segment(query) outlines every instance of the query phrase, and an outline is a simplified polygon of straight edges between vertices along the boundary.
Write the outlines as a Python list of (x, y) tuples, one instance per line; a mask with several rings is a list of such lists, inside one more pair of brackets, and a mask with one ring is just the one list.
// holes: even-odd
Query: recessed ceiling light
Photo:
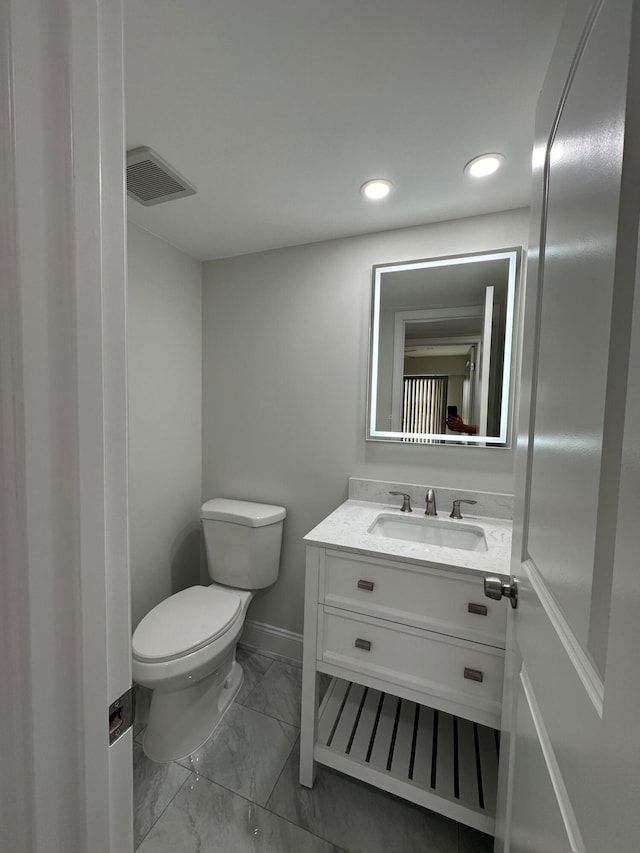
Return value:
[(465, 165), (463, 172), (467, 175), (477, 178), (481, 177), (485, 177), (492, 174), (499, 169), (504, 161), (504, 156), (498, 153), (487, 153), (474, 158)]
[(392, 182), (386, 179), (379, 178), (377, 179), (372, 179), (364, 183), (360, 188), (361, 192), (367, 199), (374, 200), (380, 200), (387, 197), (391, 191), (392, 187)]

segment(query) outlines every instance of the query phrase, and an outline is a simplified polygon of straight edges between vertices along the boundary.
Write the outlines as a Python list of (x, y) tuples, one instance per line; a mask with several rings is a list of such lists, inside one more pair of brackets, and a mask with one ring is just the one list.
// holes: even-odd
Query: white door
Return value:
[(519, 581), (519, 606), (512, 613), (505, 695), (505, 736), (496, 849), (519, 853), (637, 853), (640, 849), (640, 299), (640, 273), (637, 258), (640, 197), (640, 10), (633, 0), (599, 0), (595, 3), (571, 2), (540, 99), (537, 118), (533, 205), (518, 462), (513, 574)]

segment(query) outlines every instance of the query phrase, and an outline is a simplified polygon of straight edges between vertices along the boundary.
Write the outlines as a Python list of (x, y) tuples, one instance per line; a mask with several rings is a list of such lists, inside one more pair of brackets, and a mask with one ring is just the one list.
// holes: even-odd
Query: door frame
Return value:
[[(28, 585), (26, 571), (26, 533), (22, 508), (24, 504), (24, 428), (19, 326), (19, 284), (17, 276), (17, 248), (15, 242), (15, 211), (13, 119), (11, 82), (11, 51), (9, 2), (0, 0), (0, 102), (0, 255), (3, 265), (3, 283), (0, 289), (0, 564), (3, 568), (0, 601), (0, 670), (3, 674), (4, 688), (12, 703), (0, 702), (0, 726), (5, 735), (0, 740), (0, 786), (0, 824), (4, 829), (8, 846), (17, 850), (21, 842), (28, 851), (33, 849), (33, 826), (30, 805), (34, 796), (32, 740), (26, 720), (31, 701), (28, 649)], [(8, 795), (10, 785), (16, 795)]]
[(7, 847), (31, 853), (91, 850), (100, 853), (132, 850), (132, 731), (108, 747), (108, 705), (130, 687), (130, 626), (127, 505), (126, 337), (123, 47), (122, 0), (0, 0), (0, 62), (3, 84), (0, 100), (0, 244), (4, 264), (0, 303), (0, 524), (4, 588), (0, 600), (2, 676), (11, 687), (11, 704), (2, 703), (2, 781), (8, 791), (1, 798)]
[[(391, 431), (402, 432), (402, 418), (404, 387), (404, 352), (406, 344), (406, 326), (414, 322), (438, 324), (441, 320), (462, 319), (483, 319), (484, 306), (477, 305), (454, 308), (418, 309), (398, 311), (394, 313), (392, 389), (392, 414)], [(465, 340), (474, 341), (474, 336), (465, 336)]]

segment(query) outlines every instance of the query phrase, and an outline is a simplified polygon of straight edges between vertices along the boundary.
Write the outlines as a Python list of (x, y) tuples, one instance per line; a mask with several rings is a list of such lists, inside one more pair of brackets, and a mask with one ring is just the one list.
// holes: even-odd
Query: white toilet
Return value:
[(214, 582), (209, 586), (194, 586), (177, 593), (159, 604), (143, 618), (134, 632), (132, 640), (132, 680), (153, 691), (143, 746), (147, 756), (156, 761), (169, 761), (189, 755), (208, 739), (239, 690), (243, 680), (242, 668), (235, 659), (236, 646), (254, 590), (270, 586), (278, 578), (283, 522), (287, 512), (283, 507), (243, 501), (216, 498), (203, 504), (201, 513), (209, 575)]

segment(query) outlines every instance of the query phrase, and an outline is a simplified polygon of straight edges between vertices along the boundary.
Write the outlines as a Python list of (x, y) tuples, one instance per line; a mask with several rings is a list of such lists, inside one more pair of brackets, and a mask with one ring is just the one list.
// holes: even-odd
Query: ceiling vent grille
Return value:
[(127, 152), (127, 194), (144, 206), (150, 206), (197, 193), (196, 188), (150, 148), (145, 146), (136, 148)]

